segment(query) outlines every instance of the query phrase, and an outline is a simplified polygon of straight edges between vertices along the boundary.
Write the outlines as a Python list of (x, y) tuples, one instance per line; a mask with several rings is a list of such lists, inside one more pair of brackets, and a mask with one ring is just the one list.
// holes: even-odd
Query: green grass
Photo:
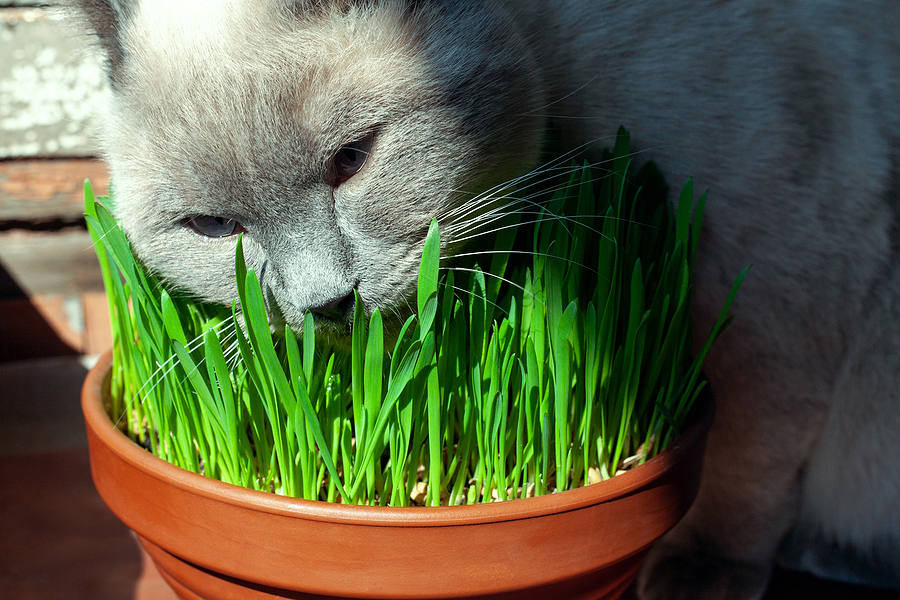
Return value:
[[(309, 313), (301, 332), (271, 334), (256, 273), (245, 265), (240, 240), (235, 254), (239, 299), (231, 308), (201, 304), (168, 292), (136, 260), (118, 223), (85, 186), (87, 219), (107, 286), (115, 342), (108, 413), (134, 440), (173, 464), (232, 484), (301, 498), (390, 506), (457, 504), (504, 500), (561, 491), (607, 478), (662, 451), (678, 434), (704, 383), (699, 370), (710, 345), (728, 322), (727, 313), (744, 273), (739, 277), (700, 355), (691, 357), (690, 281), (706, 197), (694, 202), (691, 182), (682, 189), (677, 212), (665, 200), (660, 175), (650, 164), (631, 176), (627, 133), (621, 130), (615, 148), (604, 163), (609, 170), (596, 187), (590, 167), (573, 169), (568, 181), (542, 202), (541, 217), (501, 231), (486, 272), (479, 267), (441, 267), (439, 226), (432, 222), (420, 265), (416, 309), (398, 332), (387, 332), (379, 310), (367, 318), (357, 301), (350, 350), (322, 346), (315, 338)], [(244, 327), (234, 326), (237, 308), (243, 311)], [(556, 215), (582, 215), (581, 224)]]

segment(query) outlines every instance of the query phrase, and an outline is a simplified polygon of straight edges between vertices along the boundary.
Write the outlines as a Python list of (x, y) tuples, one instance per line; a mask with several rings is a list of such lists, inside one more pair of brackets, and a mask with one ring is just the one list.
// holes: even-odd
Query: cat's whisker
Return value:
[[(454, 243), (459, 243), (500, 232), (512, 228), (541, 223), (552, 220), (563, 222), (572, 218), (553, 215), (552, 217), (530, 220), (532, 221), (522, 221), (485, 231), (481, 231), (452, 239)], [(591, 231), (603, 235), (599, 230), (585, 226)], [(570, 237), (573, 234), (569, 231)]]
[(601, 69), (592, 77), (584, 82), (584, 83), (574, 90), (565, 95), (558, 98), (542, 106), (532, 110), (520, 114), (529, 116), (536, 114), (542, 114), (543, 110), (559, 103), (579, 93), (587, 88), (592, 83), (600, 77), (607, 70), (608, 64)]
[[(143, 398), (150, 394), (177, 365), (177, 355), (174, 354), (162, 363), (157, 363), (156, 368), (148, 377), (142, 386), (134, 393), (132, 397), (126, 405), (116, 422), (117, 427), (136, 401), (143, 403)], [(190, 352), (193, 352), (205, 343), (204, 338), (205, 334), (201, 334), (190, 340), (185, 348)], [(233, 321), (233, 317), (229, 317), (211, 328), (214, 332), (219, 333), (219, 329)]]
[(549, 114), (544, 116), (554, 119), (579, 120), (585, 120), (585, 121), (594, 119), (592, 118), (594, 117), (573, 115)]
[[(566, 182), (560, 182), (557, 186), (547, 189), (538, 189), (523, 197), (503, 195), (479, 196), (468, 201), (460, 206), (460, 210), (452, 211), (448, 224), (452, 226), (466, 220), (473, 214), (482, 214), (486, 212), (503, 211), (507, 206), (526, 201), (536, 197), (545, 197), (544, 204), (552, 200), (547, 197), (555, 191), (566, 187)], [(581, 167), (576, 168), (568, 167), (562, 175), (558, 174), (515, 188), (517, 192), (522, 192), (533, 186), (539, 185), (581, 169)], [(490, 204), (495, 204), (506, 199), (512, 199), (516, 202), (490, 208)]]
[(577, 265), (578, 267), (600, 276), (599, 272), (585, 263), (579, 263), (569, 258), (548, 253), (543, 253), (531, 251), (519, 250), (488, 250), (483, 251), (455, 254), (454, 257), (491, 256), (498, 254), (510, 254), (530, 256), (535, 256), (563, 261), (571, 265)]
[(117, 428), (137, 400), (143, 405), (143, 399), (153, 392), (160, 383), (175, 367), (176, 363), (173, 356), (163, 363), (157, 363), (157, 368), (147, 379), (141, 387), (134, 393), (132, 397), (123, 409), (116, 422), (115, 425)]
[[(99, 236), (98, 236), (96, 240), (92, 240), (92, 242), (89, 249), (96, 250), (98, 244), (102, 244), (102, 241), (112, 232), (106, 232)], [(120, 230), (121, 227), (117, 225)]]
[(230, 369), (234, 370), (240, 364), (242, 356), (239, 347), (236, 346), (229, 350), (230, 355), (226, 353), (226, 363)]
[(507, 213), (499, 213), (483, 218), (479, 217), (467, 222), (445, 228), (448, 238), (456, 242), (466, 239), (471, 239), (497, 232), (498, 229), (482, 231), (485, 227), (506, 217), (514, 215), (539, 215), (543, 218), (528, 222), (522, 222), (516, 223), (521, 225), (538, 223), (550, 220), (563, 221), (574, 225), (583, 227), (594, 233), (604, 237), (600, 230), (590, 226), (582, 220), (591, 219), (612, 219), (619, 222), (624, 222), (638, 226), (657, 228), (657, 226), (646, 224), (630, 219), (599, 214), (559, 215), (540, 206), (541, 210), (528, 210), (520, 209)]
[(481, 273), (486, 276), (500, 280), (518, 289), (527, 294), (537, 302), (543, 306), (544, 304), (533, 292), (529, 292), (525, 287), (505, 277), (485, 271), (463, 267), (453, 266), (455, 267), (440, 267), (441, 270), (451, 271), (460, 271), (474, 273)]
[[(496, 193), (510, 189), (515, 189), (522, 191), (531, 187), (545, 183), (557, 177), (568, 175), (581, 170), (582, 166), (570, 165), (564, 166), (560, 163), (567, 160), (595, 142), (588, 142), (571, 151), (567, 152), (524, 175), (494, 187), (468, 200), (442, 216), (452, 222), (457, 221), (473, 211), (477, 211), (485, 205), (505, 197), (505, 196), (496, 197)], [(534, 192), (534, 196), (541, 196), (566, 186), (566, 182), (559, 182), (558, 187)], [(598, 168), (612, 159), (607, 159), (588, 164), (592, 168)], [(519, 187), (518, 183), (528, 178), (541, 178)], [(653, 149), (649, 149), (631, 152), (626, 156), (633, 157)], [(606, 175), (594, 177), (591, 181), (596, 182), (602, 180)], [(561, 171), (550, 177), (542, 177), (553, 171)]]
[(502, 218), (524, 213), (526, 208), (534, 207), (542, 208), (541, 203), (536, 203), (527, 198), (508, 197), (511, 201), (480, 212), (473, 211), (474, 215), (448, 223), (443, 227), (451, 238), (457, 235), (468, 233)]
[(543, 205), (548, 202), (534, 202), (532, 198), (541, 196), (541, 194), (534, 194), (522, 198), (510, 197), (508, 198), (513, 201), (499, 205), (464, 221), (460, 220), (446, 224), (445, 229), (449, 232), (458, 232), (471, 225), (475, 225), (487, 219), (495, 220), (497, 218), (524, 213), (523, 209), (517, 208), (513, 208), (521, 205), (543, 209)]
[[(595, 142), (588, 142), (549, 161), (527, 173), (497, 185), (482, 192), (462, 205), (451, 210), (445, 214), (444, 219), (453, 216), (469, 203), (476, 202), (481, 202), (486, 198), (493, 197), (496, 193), (518, 188), (520, 183), (529, 179), (541, 177), (554, 170), (563, 170), (566, 175), (582, 167), (566, 166), (562, 164)], [(541, 183), (547, 179), (533, 182), (519, 189), (523, 189)]]
[[(517, 187), (520, 182), (531, 178), (535, 178), (556, 170), (569, 173), (577, 169), (571, 165), (554, 164), (554, 163), (565, 159), (569, 153), (566, 154), (542, 166), (537, 167), (531, 171), (520, 176), (501, 183), (481, 192), (474, 192), (470, 190), (458, 189), (455, 188), (448, 190), (454, 193), (472, 196), (467, 202), (480, 201), (486, 198), (492, 197), (497, 193), (509, 189), (527, 189), (527, 187)], [(464, 205), (458, 205), (445, 214), (452, 214), (462, 209)], [(538, 182), (533, 182), (530, 186)]]
[(556, 177), (574, 172), (575, 168), (570, 166), (564, 167), (560, 166), (546, 169), (538, 169), (519, 177), (500, 184), (475, 196), (442, 215), (443, 219), (457, 219), (471, 211), (480, 209), (487, 203), (504, 198), (507, 191), (515, 190), (522, 191), (550, 180), (551, 178), (538, 179), (530, 182), (526, 185), (520, 185), (521, 182), (531, 178), (539, 178), (556, 169), (563, 171), (553, 176)]
[[(414, 307), (409, 298), (403, 295), (403, 301), (406, 305), (409, 314), (413, 314), (417, 312), (416, 307)], [(404, 317), (400, 314), (397, 316), (402, 319)]]
[[(581, 219), (610, 219), (608, 215), (560, 215), (543, 209), (539, 211), (532, 211), (520, 210), (513, 213), (496, 215), (490, 219), (483, 222), (475, 223), (469, 227), (457, 229), (449, 227), (447, 237), (454, 242), (458, 242), (492, 234), (509, 227), (498, 228), (482, 231), (485, 227), (497, 222), (510, 215), (517, 215), (536, 216), (541, 217), (530, 221), (521, 221), (512, 224), (508, 227), (520, 225), (536, 224), (548, 221), (556, 221), (565, 224), (578, 226), (602, 237), (606, 237), (600, 230), (585, 223)], [(615, 220), (632, 223), (639, 226), (643, 224), (629, 219), (625, 219), (616, 217)], [(567, 226), (566, 231), (573, 235)], [(656, 227), (648, 225), (646, 227)]]
[[(538, 203), (529, 201), (531, 198), (545, 196), (547, 191), (535, 193), (523, 198), (512, 198), (513, 202), (500, 205), (466, 220), (458, 219), (449, 223), (445, 229), (451, 238), (463, 237), (468, 240), (472, 237), (465, 237), (472, 232), (509, 214), (528, 214), (520, 209), (509, 210), (520, 204), (530, 204), (534, 206), (539, 206), (549, 201)], [(560, 217), (572, 222), (580, 224), (597, 233), (597, 230), (577, 221), (572, 217)], [(584, 218), (603, 218), (603, 215), (576, 215), (573, 217)], [(593, 178), (590, 182), (594, 183), (603, 179), (606, 175)], [(622, 220), (621, 216), (616, 219)], [(565, 183), (559, 186), (564, 187)]]
[(483, 296), (474, 292), (473, 291), (459, 286), (453, 285), (452, 289), (456, 291), (462, 292), (476, 298), (484, 300), (488, 303), (508, 316), (509, 312), (498, 304), (492, 301), (488, 300)]

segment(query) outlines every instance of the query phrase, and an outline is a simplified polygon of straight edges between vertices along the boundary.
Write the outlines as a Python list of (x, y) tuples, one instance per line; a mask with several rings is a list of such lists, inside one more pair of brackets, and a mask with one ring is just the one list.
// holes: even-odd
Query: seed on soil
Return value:
[(410, 495), (410, 499), (417, 504), (424, 505), (426, 500), (428, 488), (428, 484), (422, 481), (418, 481), (413, 489)]

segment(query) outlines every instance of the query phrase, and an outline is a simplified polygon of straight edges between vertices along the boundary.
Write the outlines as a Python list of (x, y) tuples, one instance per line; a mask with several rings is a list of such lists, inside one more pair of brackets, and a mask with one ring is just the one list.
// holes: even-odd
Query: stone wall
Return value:
[(72, 27), (71, 19), (55, 8), (37, 5), (37, 0), (0, 0), (0, 158), (94, 156), (97, 152), (96, 137), (97, 115), (101, 113), (108, 101), (108, 91), (98, 56), (87, 37)]

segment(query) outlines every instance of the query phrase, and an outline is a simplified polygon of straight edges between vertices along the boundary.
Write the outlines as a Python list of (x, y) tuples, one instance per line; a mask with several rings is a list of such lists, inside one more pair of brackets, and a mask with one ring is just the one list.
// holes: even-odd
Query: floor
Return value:
[[(10, 163), (0, 165), (0, 391), (0, 600), (175, 600), (174, 595), (139, 548), (131, 534), (106, 508), (91, 484), (84, 429), (79, 406), (80, 385), (94, 356), (110, 346), (107, 318), (100, 280), (85, 231), (71, 211), (50, 221), (4, 214), (4, 182), (10, 182)], [(899, 594), (828, 582), (800, 574), (777, 573), (765, 600), (900, 600)], [(102, 166), (92, 163), (45, 165), (60, 182), (81, 181), (88, 170), (104, 186)], [(70, 205), (79, 186), (61, 196), (56, 190), (34, 192)], [(33, 192), (26, 183), (14, 189), (20, 198)], [(14, 163), (14, 175), (29, 165)]]

